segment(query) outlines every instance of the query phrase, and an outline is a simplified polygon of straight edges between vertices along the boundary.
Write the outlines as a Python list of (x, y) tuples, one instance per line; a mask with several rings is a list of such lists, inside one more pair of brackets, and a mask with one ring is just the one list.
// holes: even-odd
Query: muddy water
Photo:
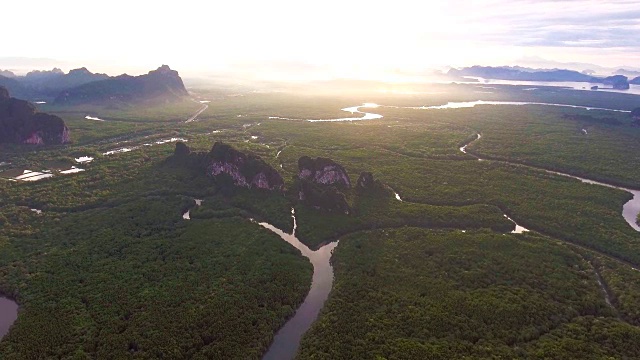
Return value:
[(297, 225), (293, 209), (292, 214), (294, 221), (294, 226), (292, 234), (288, 234), (265, 222), (258, 224), (273, 232), (300, 251), (312, 263), (314, 271), (310, 290), (304, 301), (295, 314), (276, 334), (268, 352), (264, 355), (263, 360), (286, 360), (295, 358), (302, 337), (317, 318), (319, 313), (328, 297), (333, 285), (333, 268), (330, 262), (333, 249), (338, 245), (338, 241), (327, 244), (314, 252), (296, 238), (295, 233)]
[(0, 339), (2, 339), (8, 332), (11, 326), (17, 318), (18, 312), (18, 304), (12, 300), (4, 297), (0, 297)]

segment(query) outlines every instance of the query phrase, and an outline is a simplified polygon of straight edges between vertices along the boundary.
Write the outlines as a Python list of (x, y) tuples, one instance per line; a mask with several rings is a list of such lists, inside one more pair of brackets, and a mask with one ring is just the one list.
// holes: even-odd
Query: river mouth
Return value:
[(495, 105), (493, 106), (502, 105), (515, 106), (532, 105), (543, 106), (562, 107), (579, 109), (609, 111), (613, 112), (630, 113), (628, 110), (623, 110), (606, 108), (583, 106), (553, 103), (535, 102), (524, 102), (502, 101), (492, 101), (476, 100), (478, 101), (462, 102), (449, 102), (443, 105), (414, 107), (403, 107), (408, 109), (429, 110), (458, 109), (469, 108), (473, 108), (480, 105)]
[(328, 297), (333, 285), (333, 268), (330, 262), (332, 252), (338, 244), (338, 240), (327, 244), (315, 251), (311, 250), (294, 236), (297, 226), (294, 209), (292, 215), (294, 222), (293, 232), (288, 234), (270, 224), (263, 222), (258, 224), (273, 232), (300, 251), (303, 256), (307, 257), (312, 264), (314, 269), (311, 287), (305, 299), (294, 314), (276, 334), (267, 352), (262, 359), (267, 360), (287, 360), (295, 358), (302, 337), (316, 320)]
[(10, 328), (17, 318), (18, 314), (18, 304), (14, 301), (5, 297), (0, 297), (0, 340), (8, 333)]
[[(471, 81), (460, 81), (456, 83), (463, 84), (477, 85), (479, 84), (492, 85), (525, 86), (533, 86), (522, 90), (529, 91), (540, 90), (536, 87), (549, 87), (579, 91), (586, 91), (591, 92), (596, 91), (605, 92), (611, 92), (625, 94), (631, 94), (640, 95), (640, 86), (634, 84), (630, 84), (630, 88), (625, 90), (606, 87), (601, 83), (582, 82), (570, 81), (537, 81), (515, 80), (492, 79), (473, 76), (464, 76), (464, 78)], [(595, 85), (599, 87), (595, 90), (590, 89)], [(487, 86), (480, 86), (480, 88), (484, 88)]]

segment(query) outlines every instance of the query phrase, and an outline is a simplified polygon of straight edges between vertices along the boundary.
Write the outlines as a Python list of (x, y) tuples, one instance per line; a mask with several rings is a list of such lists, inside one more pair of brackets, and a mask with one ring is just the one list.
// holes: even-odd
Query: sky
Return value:
[(3, 29), (11, 29), (3, 39), (0, 56), (0, 68), (34, 67), (50, 65), (52, 61), (31, 59), (54, 59), (64, 70), (84, 66), (95, 72), (139, 74), (165, 63), (185, 74), (239, 72), (265, 77), (292, 76), (314, 73), (337, 77), (374, 78), (383, 74), (414, 73), (447, 66), (494, 65), (522, 65), (541, 58), (553, 61), (590, 63), (608, 67), (640, 67), (640, 1), (582, 0), (553, 1), (537, 0), (468, 0), (428, 1), (400, 0), (386, 1), (326, 0), (313, 2), (301, 0), (204, 1), (190, 0), (171, 1), (121, 0), (100, 1), (56, 0), (12, 0), (2, 5)]

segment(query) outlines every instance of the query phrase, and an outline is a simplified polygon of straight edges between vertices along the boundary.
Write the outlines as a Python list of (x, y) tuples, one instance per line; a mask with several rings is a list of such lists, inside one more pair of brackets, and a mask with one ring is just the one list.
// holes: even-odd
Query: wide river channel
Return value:
[(312, 264), (314, 271), (310, 290), (304, 301), (290, 320), (277, 332), (271, 345), (263, 359), (268, 360), (285, 360), (294, 358), (302, 337), (314, 322), (328, 297), (333, 285), (333, 269), (330, 260), (333, 249), (338, 245), (337, 241), (325, 245), (314, 252), (296, 238), (295, 233), (297, 226), (294, 210), (291, 210), (294, 222), (293, 232), (288, 234), (265, 222), (258, 224), (277, 234), (284, 240), (299, 250), (303, 256), (307, 257)]

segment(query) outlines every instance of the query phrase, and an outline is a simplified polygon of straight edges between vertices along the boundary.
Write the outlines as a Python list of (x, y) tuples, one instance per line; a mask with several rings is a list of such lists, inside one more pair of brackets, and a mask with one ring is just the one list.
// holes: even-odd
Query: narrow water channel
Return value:
[[(515, 225), (515, 229), (510, 233), (518, 234), (522, 234), (522, 233), (530, 231), (530, 230), (518, 224), (506, 214), (503, 214), (505, 218), (506, 218)], [(399, 202), (404, 202), (399, 194), (399, 193), (392, 189), (391, 190), (395, 196), (396, 200), (401, 201)], [(463, 151), (463, 148), (461, 148), (461, 151)], [(463, 230), (464, 233), (467, 230)]]
[(8, 332), (11, 326), (17, 318), (18, 314), (18, 304), (14, 301), (5, 297), (0, 297), (0, 339), (2, 339)]
[[(625, 191), (632, 194), (633, 198), (623, 205), (622, 216), (627, 223), (636, 231), (640, 232), (640, 227), (637, 223), (637, 219), (640, 212), (640, 191), (630, 189), (601, 182), (580, 177), (560, 172), (543, 169), (533, 166), (514, 163), (504, 160), (496, 160), (505, 163), (523, 166), (547, 172), (548, 173), (571, 178), (576, 179), (584, 183), (606, 187)], [(467, 147), (472, 143), (481, 139), (481, 134), (477, 134), (476, 138), (471, 141), (467, 144), (460, 148), (460, 151), (464, 153), (472, 156), (482, 161), (486, 160), (474, 154), (467, 153)]]
[(317, 318), (319, 313), (328, 297), (333, 285), (333, 268), (330, 262), (332, 252), (338, 244), (337, 240), (328, 244), (315, 251), (310, 250), (306, 245), (299, 241), (295, 235), (297, 224), (293, 208), (292, 215), (294, 222), (293, 232), (288, 234), (270, 224), (263, 222), (258, 224), (278, 235), (284, 240), (299, 250), (312, 264), (314, 269), (312, 282), (310, 290), (304, 301), (290, 320), (277, 332), (271, 345), (262, 360), (289, 360), (295, 357), (302, 337)]

